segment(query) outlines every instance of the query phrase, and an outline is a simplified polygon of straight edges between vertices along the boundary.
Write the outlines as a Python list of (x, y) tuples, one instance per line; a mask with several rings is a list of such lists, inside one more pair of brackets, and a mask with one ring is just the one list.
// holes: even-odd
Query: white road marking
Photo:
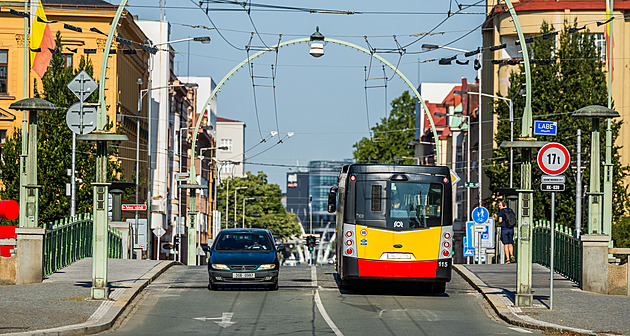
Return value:
[(311, 286), (315, 288), (318, 286), (317, 281), (316, 267), (315, 266), (311, 266), (311, 278), (312, 278), (311, 282)]
[(220, 319), (222, 321), (214, 321), (214, 323), (216, 323), (220, 326), (224, 328), (228, 327), (234, 324), (235, 324), (235, 322), (231, 322), (231, 318), (232, 318), (234, 313), (230, 312), (224, 312), (221, 317), (216, 317), (212, 318), (206, 317), (201, 317), (193, 318), (193, 319), (201, 321), (215, 320), (219, 320)]
[(522, 333), (532, 333), (531, 331), (527, 330), (517, 327), (508, 327), (509, 329)]
[[(315, 289), (314, 294), (314, 299), (317, 307), (321, 315), (324, 319), (333, 332), (338, 336), (344, 336), (343, 334), (335, 324), (327, 313), (323, 305), (317, 289)], [(314, 288), (318, 287), (317, 286), (317, 280), (316, 267), (311, 265), (311, 275), (312, 279), (311, 283)]]

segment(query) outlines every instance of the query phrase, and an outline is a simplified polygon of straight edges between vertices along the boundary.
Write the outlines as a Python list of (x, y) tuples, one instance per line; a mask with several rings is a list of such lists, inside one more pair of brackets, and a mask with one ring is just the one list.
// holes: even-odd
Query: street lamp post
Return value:
[[(152, 101), (151, 96), (152, 90), (168, 88), (172, 86), (165, 86), (153, 88), (152, 85), (153, 80), (152, 75), (154, 57), (154, 53), (150, 53), (150, 57), (148, 69), (148, 88), (146, 89), (148, 98), (148, 107), (147, 111), (148, 121), (148, 141), (147, 150), (148, 176), (147, 205), (147, 249), (151, 252), (149, 236), (150, 238), (151, 216), (152, 191), (153, 187), (152, 183), (153, 179), (152, 154)], [(193, 40), (206, 44), (210, 42), (210, 38), (206, 36), (201, 37), (191, 37), (183, 39), (162, 42), (153, 44), (151, 40), (146, 41), (152, 49), (160, 46), (169, 45), (169, 44)]]
[[(466, 174), (467, 172), (466, 181), (469, 182), (470, 180), (470, 165), (471, 167), (470, 160), (470, 115), (457, 114), (435, 113), (436, 116), (459, 116), (463, 118), (468, 126), (467, 135), (467, 165)], [(466, 206), (467, 216), (467, 221), (470, 221), (471, 212), (470, 199), (470, 188), (466, 187), (467, 207)], [(465, 91), (456, 91), (453, 93), (458, 94), (466, 93)]]
[[(506, 102), (508, 106), (509, 110), (510, 130), (510, 141), (513, 141), (513, 136), (514, 132), (513, 123), (514, 119), (513, 112), (513, 99), (498, 96), (484, 93), (463, 91), (455, 90), (453, 94), (459, 94), (461, 95), (466, 94), (479, 95), (483, 96), (502, 100)], [(510, 188), (513, 188), (513, 148), (510, 148)], [(481, 180), (481, 178), (478, 179)]]
[(256, 198), (252, 197), (247, 197), (249, 198), (243, 198), (243, 203), (242, 224), (242, 228), (245, 228), (245, 201), (248, 200), (253, 200)]
[(248, 189), (248, 187), (240, 186), (242, 187), (235, 187), (234, 190), (234, 225), (236, 228), (237, 218), (237, 191), (240, 190)]
[(610, 234), (610, 232), (605, 232), (602, 222), (602, 198), (603, 194), (601, 191), (600, 168), (600, 119), (604, 118), (608, 120), (621, 116), (618, 112), (602, 106), (592, 105), (580, 109), (572, 113), (572, 117), (583, 118), (590, 118), (592, 121), (591, 146), (590, 169), (588, 200), (588, 225), (587, 234)]

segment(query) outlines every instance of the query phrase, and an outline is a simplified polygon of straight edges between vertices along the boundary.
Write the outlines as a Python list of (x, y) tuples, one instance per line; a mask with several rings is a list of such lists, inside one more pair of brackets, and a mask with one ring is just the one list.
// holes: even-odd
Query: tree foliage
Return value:
[[(587, 190), (590, 170), (587, 163), (590, 159), (591, 121), (572, 117), (572, 112), (588, 105), (596, 105), (607, 106), (607, 92), (606, 77), (598, 48), (595, 44), (594, 37), (589, 31), (573, 33), (569, 33), (569, 28), (576, 27), (576, 23), (570, 24), (566, 23), (559, 37), (559, 46), (556, 48), (554, 39), (545, 39), (540, 36), (534, 38), (534, 42), (528, 45), (533, 56), (532, 72), (532, 109), (534, 120), (558, 121), (558, 136), (536, 136), (537, 140), (562, 143), (569, 149), (573, 167), (576, 162), (577, 138), (577, 130), (581, 129), (582, 165), (584, 169), (582, 177), (583, 192)], [(621, 225), (621, 219), (626, 211), (629, 198), (627, 187), (622, 182), (629, 172), (629, 167), (621, 164), (618, 146), (613, 146), (614, 183), (613, 198), (613, 226)], [(556, 194), (555, 218), (557, 223), (571, 227), (575, 224), (576, 203), (575, 199), (576, 181), (576, 169), (572, 167), (565, 172), (566, 182), (566, 192)], [(484, 170), (490, 179), (490, 190), (506, 186), (509, 179), (509, 150), (497, 146), (493, 153), (493, 165)], [(517, 94), (526, 82), (522, 65), (520, 71), (511, 73), (510, 82), (507, 97), (514, 97), (515, 127), (515, 138), (520, 134), (520, 122), (525, 103), (525, 97)], [(495, 105), (494, 113), (498, 116), (498, 130), (494, 140), (499, 144), (510, 139), (509, 111), (504, 103)], [(549, 219), (551, 216), (550, 193), (534, 192), (534, 219)], [(537, 166), (535, 150), (532, 154), (532, 190), (540, 190), (540, 178), (543, 173)], [(519, 151), (514, 150), (514, 184), (517, 188), (520, 183), (520, 165), (521, 159)], [(583, 228), (587, 229), (587, 198), (585, 192), (582, 196)], [(613, 144), (618, 136), (622, 121), (612, 121)], [(605, 156), (605, 132), (601, 132), (600, 153), (602, 160)], [(544, 22), (541, 28), (541, 34), (552, 32), (554, 28)], [(613, 239), (620, 236), (620, 230), (613, 228)], [(605, 130), (605, 122), (601, 122), (601, 130)]]
[[(281, 202), (281, 188), (276, 184), (269, 184), (266, 176), (261, 170), (256, 176), (248, 171), (245, 178), (229, 178), (229, 190), (227, 180), (222, 181), (217, 188), (217, 208), (222, 214), (222, 227), (225, 228), (226, 220), (229, 227), (242, 227), (243, 209), (243, 199), (245, 199), (245, 228), (260, 228), (269, 229), (277, 239), (294, 236), (299, 236), (301, 232), (299, 223), (295, 214), (288, 213)], [(228, 200), (227, 219), (226, 216), (226, 196)], [(236, 191), (236, 204), (234, 203), (235, 189)], [(234, 212), (236, 208), (236, 222)]]
[(404, 91), (401, 96), (395, 99), (391, 103), (392, 109), (388, 116), (384, 118), (372, 128), (373, 137), (369, 138), (365, 137), (353, 145), (354, 150), (353, 155), (357, 163), (397, 163), (414, 164), (413, 159), (403, 159), (394, 157), (413, 157), (414, 153), (413, 148), (407, 143), (414, 138), (415, 133), (414, 129), (415, 125), (415, 110), (416, 100), (410, 95), (408, 91)]
[[(93, 67), (90, 59), (82, 56), (76, 69), (66, 67), (60, 31), (56, 34), (56, 52), (53, 53), (49, 67), (41, 81), (41, 89), (39, 89), (35, 80), (35, 97), (47, 100), (56, 105), (59, 109), (38, 114), (38, 184), (42, 185), (39, 195), (39, 225), (69, 216), (70, 212), (70, 196), (65, 196), (66, 184), (71, 182), (66, 170), (71, 169), (72, 134), (66, 123), (67, 109), (79, 99), (67, 88), (67, 84), (81, 71), (85, 70), (88, 74), (93, 75)], [(94, 146), (77, 141), (76, 158), (76, 176), (84, 181), (78, 185), (76, 213), (92, 212), (92, 184), (95, 179), (96, 160)], [(0, 193), (2, 199), (19, 199), (19, 159), (22, 137), (21, 130), (15, 129), (12, 136), (7, 139), (3, 160), (0, 164), (0, 175), (5, 187)], [(109, 160), (108, 180), (113, 180), (115, 176), (121, 177), (120, 166), (117, 161)], [(97, 102), (97, 95), (93, 94), (87, 102)], [(109, 155), (115, 155), (116, 151), (110, 148)]]

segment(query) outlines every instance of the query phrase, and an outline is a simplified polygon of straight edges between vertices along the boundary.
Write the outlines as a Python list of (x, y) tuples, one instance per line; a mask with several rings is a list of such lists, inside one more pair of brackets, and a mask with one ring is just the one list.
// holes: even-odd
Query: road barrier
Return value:
[[(74, 262), (83, 258), (92, 256), (92, 239), (93, 219), (91, 214), (83, 214), (49, 223), (46, 226), (47, 231), (44, 237), (44, 247), (43, 270), (44, 276), (51, 274), (57, 270), (67, 266)], [(108, 258), (122, 258), (122, 236), (120, 232), (108, 226)]]
[[(580, 285), (581, 282), (582, 267), (581, 262), (581, 245), (579, 239), (575, 238), (573, 229), (556, 223), (555, 233), (554, 270)], [(549, 220), (536, 220), (533, 226), (533, 262), (549, 267), (550, 263), (550, 235), (551, 225)]]

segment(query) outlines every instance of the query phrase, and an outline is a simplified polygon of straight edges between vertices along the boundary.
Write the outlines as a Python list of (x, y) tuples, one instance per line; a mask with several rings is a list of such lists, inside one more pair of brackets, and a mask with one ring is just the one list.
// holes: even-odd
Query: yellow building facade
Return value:
[[(565, 21), (572, 24), (576, 19), (579, 27), (586, 26), (595, 37), (596, 43), (602, 50), (602, 62), (605, 62), (606, 49), (605, 30), (606, 25), (597, 25), (597, 22), (606, 22), (606, 1), (602, 0), (577, 1), (571, 0), (543, 1), (539, 0), (530, 0), (526, 1), (512, 1), (525, 37), (539, 35), (543, 21), (553, 26), (556, 31), (562, 31)], [(510, 72), (519, 70), (517, 65), (502, 65), (492, 64), (489, 60), (499, 60), (522, 59), (519, 46), (514, 43), (518, 38), (511, 16), (503, 6), (503, 1), (487, 0), (489, 11), (489, 18), (484, 26), (483, 33), (484, 58), (482, 80), (483, 92), (494, 94), (498, 92), (506, 96), (510, 81)], [(614, 104), (614, 109), (620, 113), (623, 124), (615, 145), (620, 146), (621, 164), (630, 165), (630, 146), (624, 146), (630, 143), (630, 124), (626, 121), (630, 120), (630, 95), (627, 94), (630, 80), (630, 33), (630, 22), (626, 16), (630, 10), (630, 0), (615, 0), (613, 11), (613, 66), (612, 97)], [(486, 48), (503, 44), (508, 44), (505, 49), (490, 51)], [(490, 111), (489, 101), (484, 101), (485, 111)], [(494, 123), (496, 132), (497, 119)], [(484, 119), (492, 117), (484, 115)]]
[[(139, 94), (141, 89), (147, 85), (148, 63), (149, 53), (139, 47), (146, 40), (146, 36), (136, 24), (130, 12), (125, 12), (116, 31), (116, 36), (123, 39), (116, 41), (112, 44), (105, 83), (105, 96), (108, 120), (114, 125), (113, 132), (122, 129), (129, 140), (120, 144), (118, 158), (126, 179), (130, 180), (138, 167), (141, 179), (146, 180), (147, 173), (146, 152), (148, 135), (146, 107), (140, 113), (140, 130), (137, 126)], [(117, 7), (100, 0), (77, 1), (76, 5), (58, 4), (53, 0), (43, 2), (45, 11), (53, 36), (60, 30), (63, 44), (62, 52), (66, 60), (66, 65), (76, 68), (82, 56), (89, 58), (94, 68), (93, 79), (98, 82), (108, 32)], [(24, 12), (24, 6), (13, 3), (2, 3), (0, 11), (0, 98), (0, 146), (4, 146), (7, 137), (11, 136), (15, 127), (21, 131), (22, 113), (8, 108), (11, 104), (22, 99), (34, 96), (34, 80), (41, 92), (41, 83), (38, 75), (29, 69), (27, 79), (24, 75), (24, 18), (10, 11)], [(140, 147), (140, 161), (136, 168), (136, 146), (139, 139)], [(139, 191), (143, 203), (146, 193), (146, 183), (142, 183), (143, 187)], [(28, 83), (27, 95), (24, 94), (24, 80)], [(99, 94), (97, 89), (93, 95)]]

